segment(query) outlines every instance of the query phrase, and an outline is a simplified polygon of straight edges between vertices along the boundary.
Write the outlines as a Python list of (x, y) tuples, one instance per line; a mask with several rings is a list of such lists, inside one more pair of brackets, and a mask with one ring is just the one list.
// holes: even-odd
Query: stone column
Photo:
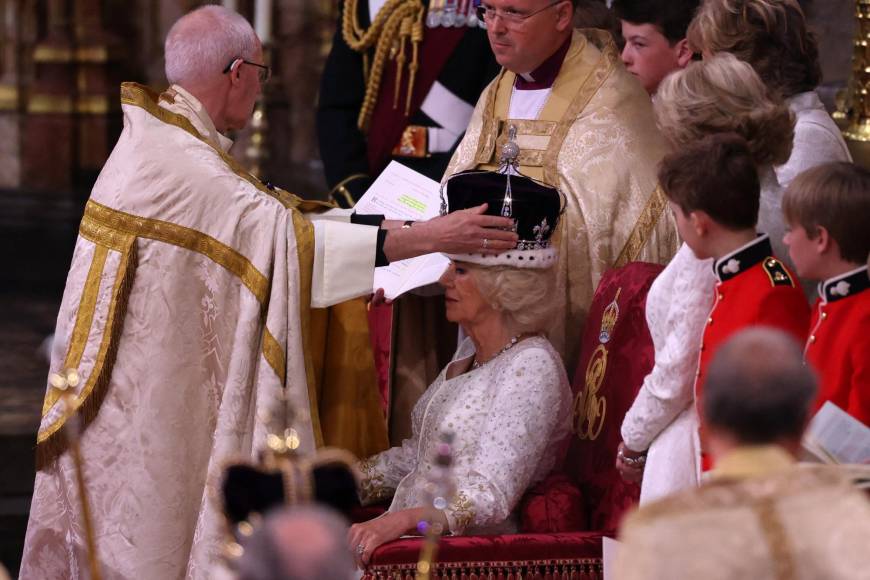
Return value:
[(19, 16), (18, 0), (0, 0), (0, 135), (5, 136), (0, 142), (0, 187), (14, 188), (20, 185), (20, 156), (21, 152), (20, 141), (20, 92), (18, 68), (18, 53), (19, 45), (17, 20)]
[(77, 180), (84, 183), (93, 181), (105, 162), (120, 132), (119, 97), (118, 82), (110, 74), (110, 62), (117, 44), (105, 30), (102, 20), (102, 2), (98, 0), (74, 0), (74, 30), (76, 73), (76, 98), (75, 107), (77, 136), (75, 166)]
[(44, 27), (45, 32), (36, 45), (32, 53), (33, 75), (26, 101), (26, 130), (23, 136), (22, 165), (22, 183), (25, 187), (40, 190), (69, 190), (73, 183), (75, 135), (73, 119), (73, 99), (75, 88), (75, 72), (73, 39), (70, 33), (70, 7), (65, 0), (47, 0)]

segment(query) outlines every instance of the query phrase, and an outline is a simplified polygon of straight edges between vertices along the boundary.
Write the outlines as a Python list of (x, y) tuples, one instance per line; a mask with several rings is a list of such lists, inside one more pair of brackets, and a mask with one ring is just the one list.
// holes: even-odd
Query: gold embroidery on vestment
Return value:
[(264, 357), (281, 381), (282, 385), (286, 383), (286, 363), (285, 350), (278, 341), (264, 325), (263, 336), (263, 344), (262, 348)]
[[(129, 296), (138, 262), (138, 255), (135, 248), (136, 237), (128, 234), (121, 252), (121, 257), (116, 274), (107, 316), (95, 362), (83, 388), (74, 401), (71, 408), (47, 427), (39, 431), (37, 438), (37, 468), (43, 468), (66, 448), (66, 439), (59, 431), (73, 412), (78, 412), (84, 429), (95, 418), (107, 393), (116, 356)], [(117, 243), (119, 237), (115, 236), (111, 242)], [(92, 240), (99, 245), (101, 240)]]
[[(75, 324), (71, 337), (69, 348), (61, 370), (78, 369), (89, 337), (108, 251), (106, 247), (96, 244), (94, 252), (80, 301)], [(41, 416), (45, 416), (59, 399), (61, 395), (60, 391), (53, 388), (46, 395)]]
[(775, 577), (779, 580), (790, 580), (796, 577), (796, 572), (786, 531), (780, 518), (773, 498), (768, 497), (761, 500), (753, 506), (755, 512), (759, 520), (761, 529), (769, 547), (775, 570)]
[(267, 278), (255, 268), (251, 262), (239, 252), (206, 234), (193, 229), (157, 219), (140, 217), (110, 208), (91, 200), (87, 203), (81, 230), (103, 234), (102, 229), (109, 229), (105, 236), (112, 236), (111, 230), (163, 242), (192, 251), (207, 257), (238, 277), (263, 306), (268, 302), (269, 283)]
[(667, 208), (667, 201), (661, 189), (658, 185), (649, 198), (641, 214), (637, 220), (614, 265), (616, 269), (636, 260), (659, 221)]

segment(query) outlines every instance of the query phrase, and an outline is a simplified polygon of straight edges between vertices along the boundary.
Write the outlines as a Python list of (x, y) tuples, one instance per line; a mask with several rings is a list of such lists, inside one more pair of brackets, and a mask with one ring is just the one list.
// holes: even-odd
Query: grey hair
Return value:
[(242, 58), (248, 60), (255, 58), (257, 50), (257, 37), (250, 23), (237, 13), (218, 5), (208, 5), (197, 9), (180, 18), (170, 29), (165, 42), (165, 71), (167, 79), (171, 84), (189, 85), (203, 82), (220, 75), (225, 68), (236, 58)]
[(264, 522), (244, 544), (244, 552), (238, 563), (238, 576), (240, 580), (350, 580), (355, 578), (355, 562), (346, 541), (348, 528), (347, 522), (334, 511), (315, 506), (300, 506), (282, 509), (271, 513)]
[(507, 322), (513, 326), (517, 332), (532, 333), (546, 331), (555, 313), (555, 304), (552, 294), (555, 283), (555, 268), (536, 269), (532, 268), (514, 268), (505, 266), (487, 267), (471, 264), (465, 264), (472, 273), (481, 296), (496, 310), (500, 310)]

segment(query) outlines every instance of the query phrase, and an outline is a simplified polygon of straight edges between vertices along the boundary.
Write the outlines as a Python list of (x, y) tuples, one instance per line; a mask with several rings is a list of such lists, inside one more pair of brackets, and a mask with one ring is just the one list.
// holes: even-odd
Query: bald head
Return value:
[(239, 580), (349, 580), (355, 577), (355, 562), (346, 542), (348, 526), (346, 522), (334, 512), (319, 507), (295, 507), (273, 513), (244, 546), (245, 552), (239, 562)]
[(775, 443), (785, 440), (799, 440), (806, 425), (810, 407), (816, 392), (816, 378), (804, 363), (800, 346), (788, 334), (769, 328), (757, 327), (740, 332), (726, 342), (717, 352), (710, 366), (703, 393), (703, 412), (705, 420), (711, 428), (728, 434), (740, 444), (758, 445)]
[(224, 69), (236, 58), (251, 60), (255, 58), (259, 50), (259, 42), (252, 27), (242, 16), (221, 6), (215, 5), (207, 5), (191, 12), (179, 19), (169, 31), (165, 44), (165, 69), (167, 80), (172, 84), (178, 84), (189, 89), (196, 86), (208, 84), (220, 78)]

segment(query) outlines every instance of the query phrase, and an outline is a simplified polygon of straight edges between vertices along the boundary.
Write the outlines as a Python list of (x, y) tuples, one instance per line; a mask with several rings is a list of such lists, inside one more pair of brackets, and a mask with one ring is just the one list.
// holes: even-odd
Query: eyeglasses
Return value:
[(223, 75), (229, 73), (237, 63), (258, 67), (258, 76), (260, 84), (265, 84), (271, 77), (271, 69), (269, 66), (252, 62), (241, 58), (236, 58), (229, 63), (223, 71)]
[(478, 19), (483, 22), (492, 22), (495, 16), (500, 18), (506, 26), (518, 26), (522, 24), (531, 17), (560, 4), (566, 0), (557, 0), (548, 5), (535, 11), (525, 14), (511, 10), (499, 10), (495, 8), (486, 6), (482, 4), (476, 7), (476, 11)]

